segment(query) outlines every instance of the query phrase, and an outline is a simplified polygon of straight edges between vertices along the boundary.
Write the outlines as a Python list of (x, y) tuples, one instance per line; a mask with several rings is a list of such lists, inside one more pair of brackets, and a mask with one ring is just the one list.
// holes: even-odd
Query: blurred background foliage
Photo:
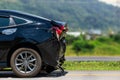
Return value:
[(67, 38), (67, 46), (68, 44), (67, 51), (67, 55), (74, 56), (75, 56), (74, 54), (78, 55), (76, 56), (81, 55), (79, 56), (83, 55), (86, 56), (84, 55), (89, 56), (100, 56), (98, 55), (103, 56), (109, 56), (120, 55), (120, 35), (118, 32), (117, 34), (105, 36), (100, 36), (97, 38), (93, 40), (93, 39), (88, 40), (86, 39), (85, 38), (86, 35), (84, 35), (76, 37), (68, 35)]
[(120, 29), (120, 18), (119, 20), (120, 14), (120, 8), (100, 2), (97, 0), (0, 0), (0, 9), (9, 9), (22, 11), (34, 14), (48, 18), (55, 20), (59, 20), (68, 22), (69, 27), (69, 31), (75, 31), (79, 29), (82, 30), (90, 29), (91, 28), (95, 28), (103, 30), (105, 33), (110, 27), (112, 30), (119, 31)]

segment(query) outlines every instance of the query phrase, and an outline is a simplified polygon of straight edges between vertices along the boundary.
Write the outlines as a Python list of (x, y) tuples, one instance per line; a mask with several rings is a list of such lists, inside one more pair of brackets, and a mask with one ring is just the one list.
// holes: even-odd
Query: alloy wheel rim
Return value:
[(23, 73), (29, 73), (35, 70), (37, 62), (37, 60), (34, 54), (32, 53), (34, 52), (27, 51), (23, 51), (21, 52), (20, 52), (17, 56), (15, 60), (15, 65), (17, 70)]

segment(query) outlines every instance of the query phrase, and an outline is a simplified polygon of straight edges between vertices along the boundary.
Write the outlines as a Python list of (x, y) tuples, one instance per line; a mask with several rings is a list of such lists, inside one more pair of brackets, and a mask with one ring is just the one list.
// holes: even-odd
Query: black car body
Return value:
[(44, 70), (49, 73), (50, 72), (56, 69), (60, 66), (61, 66), (65, 59), (64, 60), (65, 48), (66, 50), (65, 35), (67, 30), (67, 26), (65, 22), (55, 21), (51, 20), (41, 17), (33, 15), (26, 13), (21, 12), (12, 10), (0, 10), (0, 66), (1, 68), (8, 67), (12, 67), (12, 69), (16, 74), (17, 75), (21, 77), (27, 77), (36, 76), (34, 75), (38, 74), (39, 70)]

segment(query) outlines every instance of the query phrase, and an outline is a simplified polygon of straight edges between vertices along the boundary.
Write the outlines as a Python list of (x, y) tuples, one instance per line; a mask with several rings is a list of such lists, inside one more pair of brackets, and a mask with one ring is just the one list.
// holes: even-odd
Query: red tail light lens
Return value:
[(63, 30), (64, 30), (64, 26), (59, 27), (61, 28), (57, 27), (52, 27), (53, 31), (54, 29), (58, 35), (61, 35)]
[(62, 33), (62, 30), (58, 29), (56, 29), (56, 33), (59, 35), (63, 34)]
[(65, 27), (64, 26), (60, 26), (61, 31), (62, 30), (65, 30)]
[(53, 30), (55, 31), (57, 39), (58, 38), (60, 37), (62, 33), (65, 28), (64, 26), (58, 27), (53, 26), (52, 29)]
[(53, 26), (52, 28), (53, 32), (57, 38), (57, 39), (61, 39), (61, 38), (66, 36), (66, 32), (68, 31), (67, 25), (65, 28), (62, 24), (62, 26)]

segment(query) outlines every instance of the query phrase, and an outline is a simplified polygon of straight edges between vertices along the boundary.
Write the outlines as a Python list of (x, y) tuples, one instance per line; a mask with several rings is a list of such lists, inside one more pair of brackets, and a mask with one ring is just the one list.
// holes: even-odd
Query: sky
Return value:
[(104, 2), (108, 4), (109, 4), (120, 7), (120, 0), (98, 0)]

